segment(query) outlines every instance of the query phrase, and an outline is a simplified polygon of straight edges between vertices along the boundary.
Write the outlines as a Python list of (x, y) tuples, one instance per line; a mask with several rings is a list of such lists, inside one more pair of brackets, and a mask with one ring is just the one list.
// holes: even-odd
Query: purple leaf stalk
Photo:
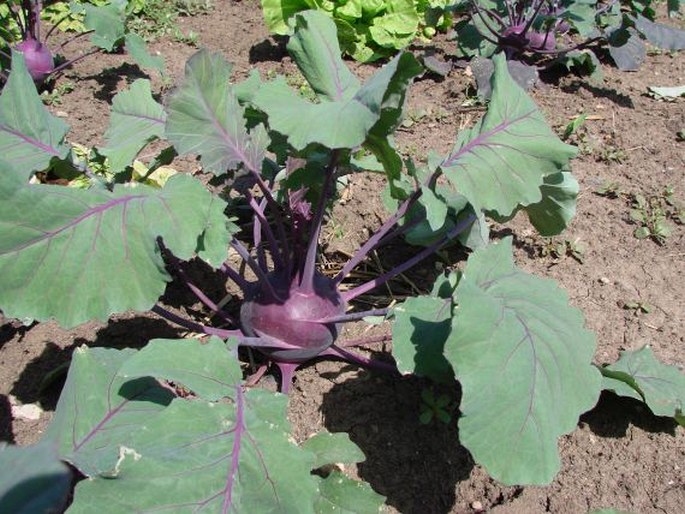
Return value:
[[(253, 213), (252, 248), (255, 255), (238, 239), (231, 240), (231, 247), (257, 278), (250, 282), (226, 262), (221, 268), (242, 292), (243, 300), (238, 319), (232, 318), (185, 276), (181, 262), (169, 256), (170, 267), (222, 325), (217, 327), (187, 320), (159, 306), (152, 310), (159, 315), (190, 330), (223, 338), (236, 337), (239, 345), (257, 349), (279, 368), (281, 373), (281, 391), (287, 394), (296, 368), (310, 360), (322, 357), (341, 359), (363, 366), (387, 372), (398, 373), (392, 364), (375, 361), (347, 349), (389, 339), (389, 334), (336, 343), (343, 324), (358, 321), (371, 316), (390, 316), (391, 309), (350, 310), (351, 302), (404, 272), (435, 252), (470, 226), (476, 216), (465, 219), (437, 241), (395, 267), (368, 281), (343, 291), (341, 285), (350, 272), (373, 251), (404, 232), (403, 228), (413, 226), (410, 220), (401, 228), (397, 224), (420, 198), (420, 188), (399, 205), (397, 210), (357, 251), (334, 278), (329, 278), (317, 270), (319, 239), (327, 207), (334, 195), (341, 157), (340, 151), (332, 150), (324, 170), (320, 196), (313, 203), (306, 199), (308, 191), (305, 187), (288, 191), (283, 206), (275, 201), (275, 192), (259, 174), (256, 166), (245, 165), (258, 183), (263, 195), (257, 199), (247, 192), (246, 199)], [(263, 366), (248, 382), (254, 384), (265, 371)], [(287, 168), (298, 164), (289, 161)]]

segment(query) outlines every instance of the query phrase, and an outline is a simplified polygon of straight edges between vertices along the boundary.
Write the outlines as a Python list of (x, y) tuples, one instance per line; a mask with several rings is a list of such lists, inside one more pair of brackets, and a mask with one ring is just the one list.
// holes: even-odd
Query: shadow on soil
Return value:
[(267, 39), (251, 47), (249, 51), (249, 60), (250, 64), (253, 64), (261, 62), (281, 62), (288, 54), (286, 48), (287, 38), (283, 37), (277, 37), (273, 39)]
[(111, 104), (113, 98), (119, 91), (118, 84), (123, 78), (128, 85), (137, 79), (142, 78), (150, 79), (150, 76), (134, 64), (124, 63), (115, 68), (107, 68), (97, 74), (81, 78), (81, 80), (93, 80), (98, 83), (100, 89), (94, 92), (94, 97), (107, 103)]
[(15, 442), (12, 426), (12, 422), (11, 405), (8, 397), (4, 394), (0, 394), (0, 441), (14, 444)]
[(580, 421), (586, 423), (595, 434), (602, 437), (615, 438), (622, 438), (628, 435), (629, 426), (632, 425), (648, 432), (675, 435), (678, 425), (673, 418), (655, 416), (644, 404), (631, 398), (621, 397), (607, 391), (603, 391), (595, 408), (581, 416)]
[(151, 339), (160, 338), (180, 338), (180, 332), (163, 320), (144, 317), (127, 318), (110, 320), (106, 326), (96, 331), (94, 339), (90, 340), (77, 336), (69, 346), (62, 347), (52, 342), (48, 342), (40, 355), (28, 363), (13, 386), (11, 393), (23, 404), (38, 402), (44, 410), (54, 410), (61, 392), (73, 351), (82, 344), (92, 347), (101, 346), (120, 349), (128, 347), (141, 348)]
[[(336, 386), (325, 395), (321, 408), (326, 428), (332, 432), (347, 432), (366, 455), (366, 461), (358, 465), (360, 477), (371, 484), (374, 490), (387, 497), (387, 503), (405, 514), (443, 514), (449, 512), (455, 502), (455, 484), (468, 478), (473, 467), (473, 462), (468, 451), (459, 444), (456, 423), (445, 424), (436, 420), (424, 426), (419, 420), (422, 390), (429, 386), (429, 382), (415, 378), (395, 378), (367, 372)], [(456, 405), (456, 392), (452, 388), (453, 404)]]

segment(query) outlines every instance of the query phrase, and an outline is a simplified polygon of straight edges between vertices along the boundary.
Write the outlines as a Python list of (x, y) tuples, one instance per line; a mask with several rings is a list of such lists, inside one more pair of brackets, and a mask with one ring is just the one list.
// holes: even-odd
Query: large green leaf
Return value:
[(34, 172), (45, 170), (53, 158), (63, 159), (67, 157), (70, 148), (63, 143), (68, 127), (62, 120), (51, 115), (40, 99), (33, 81), (27, 70), (23, 55), (13, 51), (11, 74), (0, 95), (0, 154), (6, 167), (0, 170), (0, 181), (4, 181), (8, 176), (19, 181), (26, 182)]
[(332, 149), (339, 148), (355, 148), (363, 143), (374, 126), (385, 116), (390, 117), (384, 124), (389, 126), (396, 121), (407, 86), (421, 69), (414, 57), (408, 54), (401, 54), (372, 76), (363, 87), (359, 88), (357, 82), (341, 61), (338, 45), (327, 41), (326, 37), (335, 33), (335, 26), (327, 16), (314, 10), (296, 15), (294, 43), (291, 48), (294, 57), (315, 91), (319, 92), (318, 103), (309, 102), (293, 91), (282, 78), (263, 85), (253, 99), (254, 104), (267, 114), (270, 128), (286, 136), (290, 145), (299, 150), (304, 149), (307, 145), (317, 143)]
[(153, 69), (163, 75), (165, 66), (163, 57), (159, 55), (154, 56), (149, 53), (145, 40), (139, 35), (135, 33), (128, 33), (125, 37), (125, 45), (126, 49), (131, 56), (140, 67), (147, 70)]
[(58, 445), (60, 457), (73, 465), (86, 476), (115, 476), (118, 472), (118, 462), (126, 444), (136, 429), (141, 430), (171, 402), (173, 394), (150, 377), (131, 381), (117, 376), (120, 365), (137, 352), (132, 349), (119, 350), (81, 346), (75, 350), (69, 372), (53, 418), (45, 437)]
[(208, 400), (215, 401), (232, 394), (236, 383), (240, 382), (242, 374), (236, 360), (229, 352), (226, 343), (217, 338), (210, 338), (209, 342), (203, 343), (196, 339), (178, 340), (161, 339), (152, 341), (125, 362), (117, 373), (121, 376), (129, 378), (150, 376), (161, 377), (188, 388), (199, 396)]
[(228, 83), (231, 67), (219, 54), (213, 54), (206, 50), (200, 50), (188, 60), (185, 70), (185, 81), (170, 97), (167, 110), (166, 138), (175, 145), (179, 154), (195, 153), (201, 155), (201, 161), (207, 170), (220, 175), (237, 168), (242, 162), (248, 169), (260, 171), (266, 146), (266, 142), (259, 127), (253, 130), (254, 136), (248, 133), (245, 126), (244, 109), (240, 106), (233, 90)]
[(110, 125), (105, 135), (106, 145), (101, 152), (108, 157), (110, 169), (117, 174), (131, 164), (142, 148), (155, 139), (163, 136), (166, 117), (163, 107), (153, 99), (149, 80), (139, 79), (134, 82), (129, 89), (119, 93), (113, 98)]
[(639, 350), (622, 352), (618, 362), (600, 369), (604, 377), (603, 388), (610, 390), (622, 396), (627, 396), (640, 399), (645, 402), (650, 409), (655, 415), (673, 417), (681, 424), (685, 424), (685, 375), (674, 366), (669, 366), (658, 361), (648, 345)]
[(21, 447), (0, 445), (0, 494), (0, 512), (16, 514), (47, 514), (59, 511), (66, 501), (71, 481), (71, 474), (68, 469), (58, 458), (54, 448), (48, 443), (41, 443), (37, 445)]
[[(106, 505), (108, 513), (163, 511), (179, 513), (198, 511), (248, 513), (314, 512), (318, 478), (311, 475), (315, 455), (293, 444), (286, 416), (287, 396), (262, 390), (244, 391), (238, 362), (233, 352), (216, 339), (206, 345), (186, 346), (188, 358), (182, 361), (187, 367), (179, 377), (177, 368), (155, 363), (155, 357), (164, 360), (166, 351), (179, 341), (157, 341), (144, 357), (132, 350), (79, 349), (56, 413), (58, 432), (68, 449), (72, 446), (72, 430), (79, 442), (89, 438), (75, 453), (78, 461), (85, 445), (89, 445), (114, 466), (103, 466), (101, 472), (78, 484), (69, 513), (91, 513)], [(225, 399), (216, 403), (208, 401), (203, 394), (193, 399), (174, 398), (166, 407), (162, 402), (131, 393), (143, 384), (158, 384), (157, 380), (174, 380), (180, 377), (185, 384), (192, 382), (195, 389), (214, 397), (219, 390), (227, 393)], [(120, 375), (131, 369), (147, 377), (128, 381)], [(218, 389), (204, 389), (211, 380), (222, 382)], [(226, 366), (229, 371), (219, 371), (217, 363)], [(157, 389), (171, 393), (158, 385)]]
[(419, 376), (424, 376), (439, 382), (447, 382), (454, 377), (450, 364), (444, 357), (444, 347), (451, 330), (452, 307), (453, 299), (434, 296), (419, 296), (407, 300), (393, 310), (395, 318), (392, 331), (393, 337), (393, 345), (392, 352), (401, 373), (413, 373)]
[[(162, 238), (166, 247), (182, 260), (194, 256), (198, 240), (210, 225), (228, 231), (230, 227), (223, 216), (224, 202), (210, 194), (198, 179), (178, 173), (169, 180), (164, 188), (116, 186), (113, 192), (93, 189), (83, 190), (45, 185), (15, 186), (0, 180), (0, 306), (7, 316), (45, 320), (53, 317), (66, 328), (93, 319), (105, 320), (110, 314), (130, 309), (149, 310), (163, 292), (169, 279), (156, 240)], [(216, 257), (226, 248), (205, 248), (203, 253)], [(221, 238), (213, 237), (208, 243), (221, 245)]]
[(351, 479), (343, 474), (336, 468), (343, 464), (355, 463), (364, 461), (365, 457), (362, 451), (352, 442), (347, 434), (321, 431), (303, 443), (302, 448), (313, 452), (315, 456), (314, 468), (323, 470), (325, 476), (318, 479), (319, 496), (315, 508), (317, 514), (351, 514), (380, 512), (384, 503), (385, 498), (377, 493), (366, 483)]
[(546, 123), (542, 115), (531, 99), (510, 77), (504, 56), (499, 54), (493, 58), (495, 65), (492, 98), (487, 112), (483, 119), (472, 128), (461, 133), (453, 150), (444, 160), (441, 166), (447, 177), (477, 210), (491, 210), (502, 216), (508, 216), (517, 206), (535, 204), (542, 200), (541, 187), (546, 176), (568, 168), (568, 162), (576, 153), (576, 148), (562, 143)]
[(560, 465), (556, 444), (558, 437), (576, 428), (579, 415), (592, 407), (599, 396), (601, 376), (591, 362), (595, 347), (594, 335), (584, 327), (581, 312), (568, 305), (567, 295), (552, 280), (539, 278), (518, 270), (514, 265), (511, 250), (511, 238), (500, 243), (482, 248), (472, 254), (455, 292), (457, 303), (452, 330), (445, 345), (445, 354), (452, 365), (462, 388), (461, 417), (459, 424), (460, 441), (494, 478), (507, 484), (545, 484), (552, 480)]

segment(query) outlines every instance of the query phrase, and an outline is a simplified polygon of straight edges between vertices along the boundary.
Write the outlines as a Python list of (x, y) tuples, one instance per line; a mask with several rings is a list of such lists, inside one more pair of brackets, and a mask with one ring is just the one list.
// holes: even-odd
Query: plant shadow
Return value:
[[(346, 432), (366, 455), (366, 461), (358, 465), (359, 475), (379, 493), (387, 497), (387, 503), (403, 513), (448, 513), (455, 502), (455, 485), (469, 477), (474, 464), (469, 452), (459, 444), (455, 411), (449, 424), (434, 420), (424, 425), (419, 420), (422, 390), (431, 387), (429, 381), (412, 377), (399, 378), (368, 372), (334, 386), (325, 396), (321, 408), (326, 428), (332, 432)], [(456, 406), (457, 391), (453, 388), (438, 393), (448, 393)]]
[(141, 78), (150, 79), (150, 76), (142, 70), (138, 65), (130, 63), (123, 63), (115, 68), (106, 68), (94, 75), (82, 77), (81, 80), (94, 80), (101, 87), (94, 93), (94, 97), (107, 103), (111, 104), (113, 98), (119, 91), (118, 84), (123, 78), (128, 85), (135, 80)]
[(645, 404), (632, 398), (622, 397), (608, 391), (602, 391), (599, 401), (594, 408), (581, 416), (580, 421), (587, 424), (595, 435), (610, 438), (625, 438), (628, 434), (630, 424), (648, 432), (675, 435), (678, 424), (673, 418), (654, 415)]
[(261, 62), (281, 62), (288, 54), (286, 48), (287, 38), (277, 36), (272, 39), (267, 39), (252, 46), (249, 51), (249, 64), (255, 64)]
[(0, 441), (1, 441), (13, 444), (15, 441), (12, 425), (12, 420), (11, 405), (8, 396), (0, 393)]
[(107, 325), (95, 331), (94, 338), (76, 337), (70, 345), (62, 347), (52, 342), (48, 342), (39, 356), (33, 359), (26, 365), (13, 385), (11, 392), (22, 404), (37, 403), (45, 410), (54, 410), (61, 392), (73, 351), (82, 344), (91, 347), (104, 347), (120, 349), (129, 347), (142, 348), (150, 339), (161, 338), (179, 338), (181, 331), (164, 320), (140, 316), (110, 320)]

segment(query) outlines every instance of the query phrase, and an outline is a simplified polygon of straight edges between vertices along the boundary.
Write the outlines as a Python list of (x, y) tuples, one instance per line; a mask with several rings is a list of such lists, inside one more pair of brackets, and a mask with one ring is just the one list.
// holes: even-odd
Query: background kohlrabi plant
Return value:
[[(51, 81), (63, 71), (82, 59), (101, 52), (111, 52), (124, 46), (134, 60), (143, 68), (163, 71), (163, 61), (160, 57), (150, 55), (142, 37), (128, 29), (126, 21), (135, 3), (127, 0), (101, 0), (87, 3), (28, 0), (9, 0), (0, 7), (0, 83), (6, 81), (8, 72), (11, 68), (12, 52), (20, 52), (24, 57), (26, 66), (36, 84), (40, 85)], [(84, 36), (89, 36), (92, 46), (90, 50), (74, 55), (69, 55), (69, 43)], [(54, 44), (51, 38), (57, 29), (70, 29), (76, 33)]]
[[(286, 417), (287, 396), (254, 387), (270, 366), (280, 372), (281, 390), (287, 392), (296, 368), (318, 358), (344, 359), (382, 373), (415, 374), (460, 391), (459, 440), (494, 478), (508, 484), (548, 484), (559, 469), (557, 439), (575, 428), (580, 414), (593, 407), (602, 388), (644, 401), (655, 413), (682, 419), (685, 378), (677, 369), (659, 364), (648, 349), (623, 355), (617, 363), (602, 369), (592, 364), (595, 338), (557, 283), (519, 270), (513, 260), (511, 238), (489, 242), (488, 219), (503, 221), (522, 210), (540, 234), (560, 233), (574, 215), (578, 186), (568, 167), (576, 149), (559, 141), (527, 94), (510, 79), (504, 56), (495, 56), (489, 109), (480, 121), (460, 133), (448, 155), (431, 155), (425, 167), (400, 159), (391, 136), (401, 121), (408, 86), (423, 71), (412, 54), (401, 53), (362, 84), (341, 61), (334, 22), (318, 11), (296, 14), (288, 49), (317, 98), (303, 98), (281, 77), (266, 82), (256, 74), (239, 83), (230, 83), (231, 66), (219, 55), (202, 49), (187, 62), (184, 80), (161, 106), (152, 95), (150, 81), (138, 80), (114, 98), (110, 124), (98, 153), (108, 158), (102, 169), (76, 158), (65, 139), (69, 127), (43, 107), (20, 53), (0, 98), (0, 307), (6, 316), (40, 321), (55, 319), (66, 328), (128, 310), (151, 311), (206, 338), (150, 341), (143, 349), (77, 348), (54, 417), (43, 442), (88, 479), (77, 483), (69, 513), (201, 510), (212, 512), (377, 512), (384, 500), (365, 483), (348, 478), (337, 464), (361, 462), (365, 457), (346, 435), (321, 432), (300, 444), (294, 443)], [(396, 208), (333, 278), (318, 270), (319, 235), (342, 175), (380, 169), (387, 176), (387, 202)], [(461, 269), (439, 276), (430, 292), (391, 306), (363, 311), (354, 300), (458, 239), (473, 250)], [(374, 250), (398, 236), (419, 245), (405, 262), (365, 283), (348, 283), (348, 274)], [(391, 322), (394, 365), (366, 357), (352, 349), (378, 339), (345, 339), (343, 324), (371, 317)], [(134, 158), (153, 141), (163, 150), (146, 166), (150, 174), (177, 155), (199, 155), (206, 177), (178, 173), (165, 180), (146, 180), (133, 172)], [(223, 274), (219, 287), (230, 283), (242, 293), (228, 303), (207, 294), (189, 278), (188, 261), (196, 258)], [(173, 310), (158, 301), (172, 277), (184, 284), (205, 307), (204, 317)], [(246, 349), (262, 354), (261, 367), (248, 377), (239, 362)], [(60, 186), (43, 179), (53, 173), (79, 177), (79, 188)], [(240, 233), (233, 217), (248, 208), (251, 229)], [(55, 498), (63, 491), (64, 469), (54, 466)], [(27, 454), (0, 452), (0, 463), (32, 457)], [(0, 490), (24, 490), (25, 481), (0, 482)], [(41, 472), (27, 466), (26, 477)]]
[[(478, 58), (474, 70), (479, 86), (487, 97), (492, 66), (484, 63), (482, 58), (488, 58), (498, 51), (503, 51), (509, 62), (510, 70), (519, 84), (528, 87), (535, 83), (538, 69), (560, 66), (590, 74), (595, 78), (601, 78), (600, 58), (606, 51), (619, 69), (633, 71), (639, 68), (646, 54), (645, 40), (655, 47), (669, 51), (685, 49), (685, 31), (654, 22), (655, 13), (652, 0), (621, 2), (617, 0), (464, 0), (455, 8), (466, 16), (456, 24), (457, 57)], [(669, 14), (677, 14), (680, 2), (675, 0), (668, 3)]]

